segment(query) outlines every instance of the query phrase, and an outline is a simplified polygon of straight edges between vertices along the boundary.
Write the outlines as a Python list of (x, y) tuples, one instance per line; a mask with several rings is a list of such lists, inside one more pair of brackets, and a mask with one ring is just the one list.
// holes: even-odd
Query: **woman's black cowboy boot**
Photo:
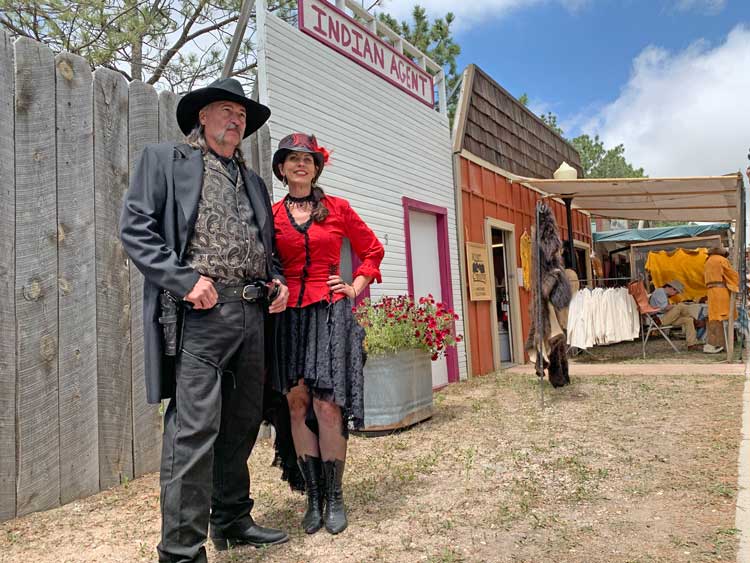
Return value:
[(307, 534), (313, 534), (322, 528), (323, 524), (322, 487), (322, 475), (321, 462), (320, 458), (306, 455), (296, 459), (304, 478), (308, 507), (302, 521), (302, 527)]
[(343, 500), (342, 481), (345, 463), (343, 460), (323, 461), (323, 468), (325, 483), (327, 503), (325, 510), (324, 519), (326, 530), (332, 534), (337, 534), (343, 531), (347, 526), (347, 518)]

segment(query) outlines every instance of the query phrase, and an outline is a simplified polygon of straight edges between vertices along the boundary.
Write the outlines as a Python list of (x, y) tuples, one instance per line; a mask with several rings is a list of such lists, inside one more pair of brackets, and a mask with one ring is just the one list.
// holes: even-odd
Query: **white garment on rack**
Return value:
[(589, 293), (583, 290), (580, 290), (574, 294), (569, 305), (567, 327), (567, 345), (584, 349), (588, 347), (586, 343), (585, 332), (586, 324), (583, 318), (583, 312), (585, 308), (584, 301)]
[(625, 288), (597, 288), (592, 290), (586, 288), (578, 291), (571, 301), (568, 318), (568, 329), (567, 344), (581, 349), (586, 349), (596, 345), (605, 345), (638, 338), (640, 330), (640, 317), (635, 301)]

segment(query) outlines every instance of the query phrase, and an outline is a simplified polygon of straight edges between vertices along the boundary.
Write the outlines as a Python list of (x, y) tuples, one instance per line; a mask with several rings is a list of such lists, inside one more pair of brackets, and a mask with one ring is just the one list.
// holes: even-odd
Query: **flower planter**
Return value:
[(394, 353), (368, 358), (364, 368), (364, 432), (382, 432), (406, 427), (431, 417), (433, 412), (431, 360), (428, 351), (410, 349)]

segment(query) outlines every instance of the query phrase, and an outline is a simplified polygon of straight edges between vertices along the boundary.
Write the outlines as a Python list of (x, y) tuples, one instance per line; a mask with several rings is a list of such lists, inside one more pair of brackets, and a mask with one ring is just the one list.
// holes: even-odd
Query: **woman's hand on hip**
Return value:
[(327, 284), (330, 290), (334, 293), (340, 294), (344, 294), (348, 297), (352, 299), (356, 298), (357, 294), (356, 290), (352, 285), (348, 284), (338, 275), (330, 275)]

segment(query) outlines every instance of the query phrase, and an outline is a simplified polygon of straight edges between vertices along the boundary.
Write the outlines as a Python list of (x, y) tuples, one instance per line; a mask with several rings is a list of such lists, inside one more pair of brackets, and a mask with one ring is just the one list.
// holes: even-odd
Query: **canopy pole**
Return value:
[(566, 243), (568, 254), (568, 260), (566, 260), (565, 267), (575, 270), (577, 269), (577, 263), (573, 239), (572, 208), (572, 197), (567, 197), (562, 199), (565, 204), (568, 235)]
[(536, 202), (535, 217), (535, 228), (534, 239), (536, 243), (536, 265), (535, 278), (534, 282), (536, 286), (535, 298), (536, 312), (534, 320), (535, 328), (535, 334), (536, 356), (535, 369), (539, 382), (539, 391), (540, 409), (544, 410), (544, 366), (543, 353), (544, 349), (543, 338), (543, 331), (544, 325), (542, 311), (543, 306), (542, 287), (543, 276), (541, 271), (542, 257), (541, 246), (538, 239), (543, 202), (540, 200)]
[[(747, 202), (744, 182), (740, 176), (740, 194), (741, 210), (739, 220), (739, 233), (740, 245), (738, 254), (740, 281), (739, 285), (740, 293), (740, 307), (745, 315), (744, 319), (747, 319), (747, 288), (746, 290), (747, 272), (746, 247), (747, 246), (746, 227)], [(740, 331), (740, 350), (746, 346), (744, 329)], [(748, 167), (747, 174), (750, 181), (750, 167)], [(748, 156), (750, 160), (750, 153)]]
[[(739, 274), (742, 270), (740, 266), (740, 259), (744, 260), (744, 248), (740, 246), (744, 244), (744, 207), (743, 203), (744, 183), (740, 174), (737, 187), (740, 195), (737, 205), (737, 216), (735, 222), (734, 244), (732, 251), (732, 265)], [(734, 355), (735, 333), (734, 327), (736, 314), (738, 303), (744, 288), (743, 284), (744, 280), (740, 279), (740, 294), (731, 293), (730, 298), (730, 305), (729, 316), (725, 333), (725, 340), (727, 357), (727, 361), (732, 362)]]

